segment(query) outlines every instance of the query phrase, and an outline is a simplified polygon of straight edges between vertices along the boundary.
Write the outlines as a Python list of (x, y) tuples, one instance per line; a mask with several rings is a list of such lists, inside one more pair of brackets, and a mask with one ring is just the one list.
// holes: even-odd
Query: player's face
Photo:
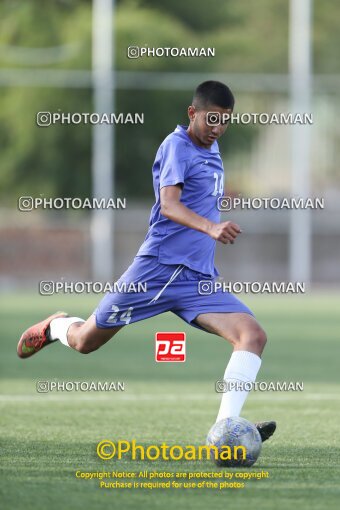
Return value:
[(216, 140), (222, 136), (226, 130), (229, 123), (228, 116), (232, 113), (232, 109), (227, 109), (213, 105), (208, 106), (204, 109), (196, 109), (192, 104), (188, 109), (188, 115), (190, 120), (190, 124), (188, 130), (188, 134), (197, 145), (208, 149), (214, 142)]

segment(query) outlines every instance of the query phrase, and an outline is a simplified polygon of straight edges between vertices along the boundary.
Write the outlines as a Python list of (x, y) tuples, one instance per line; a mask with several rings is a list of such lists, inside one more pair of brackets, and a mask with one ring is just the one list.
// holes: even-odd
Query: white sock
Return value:
[(60, 340), (60, 342), (69, 347), (70, 346), (67, 340), (67, 333), (69, 328), (71, 324), (78, 322), (85, 322), (83, 319), (75, 317), (69, 317), (65, 318), (57, 318), (52, 320), (50, 324), (50, 336), (51, 340)]
[[(246, 351), (234, 351), (226, 368), (224, 376), (224, 381), (227, 383), (234, 382), (255, 382), (257, 374), (261, 365), (261, 358), (256, 354)], [(219, 421), (225, 418), (233, 416), (239, 416), (246, 399), (248, 395), (249, 391), (235, 388), (236, 389), (231, 389), (222, 394), (222, 398), (218, 415), (216, 421)]]

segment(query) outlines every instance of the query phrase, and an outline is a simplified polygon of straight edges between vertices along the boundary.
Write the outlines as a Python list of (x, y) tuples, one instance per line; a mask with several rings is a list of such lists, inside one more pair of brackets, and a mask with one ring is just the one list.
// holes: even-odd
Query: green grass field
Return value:
[[(190, 327), (170, 313), (124, 328), (117, 337), (97, 352), (87, 356), (81, 355), (59, 344), (47, 348), (29, 360), (21, 360), (16, 357), (16, 344), (22, 330), (58, 309), (65, 309), (73, 315), (88, 316), (98, 301), (97, 296), (68, 296), (38, 297), (27, 294), (2, 296), (1, 315), (1, 471), (1, 509), (6, 510), (143, 509), (242, 509), (254, 508), (276, 510), (296, 508), (308, 510), (338, 508), (340, 471), (339, 452), (340, 445), (339, 320), (340, 295), (323, 293), (303, 296), (246, 297), (245, 301), (254, 311), (269, 336), (259, 380), (290, 381), (304, 381), (304, 392), (268, 393), (253, 392), (248, 399), (241, 415), (250, 420), (276, 419), (279, 425), (275, 436), (263, 446), (262, 455), (251, 471), (269, 471), (269, 479), (247, 481), (244, 489), (156, 489), (99, 489), (98, 480), (87, 481), (76, 479), (75, 472), (80, 471), (219, 471), (209, 461), (181, 462), (116, 460), (104, 461), (96, 456), (96, 444), (103, 439), (135, 439), (142, 444), (204, 444), (206, 433), (214, 421), (218, 409), (220, 396), (215, 393), (214, 382), (222, 377), (231, 351), (229, 345), (223, 340)], [(159, 364), (154, 362), (154, 335), (156, 331), (187, 331), (187, 363)], [(40, 380), (77, 381), (125, 381), (125, 392), (71, 392), (36, 393), (36, 383)]]

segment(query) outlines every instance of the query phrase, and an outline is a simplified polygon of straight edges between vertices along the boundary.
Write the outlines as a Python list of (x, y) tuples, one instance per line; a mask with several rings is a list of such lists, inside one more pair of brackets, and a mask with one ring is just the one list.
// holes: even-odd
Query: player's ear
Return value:
[(191, 105), (188, 108), (188, 116), (191, 122), (192, 120), (193, 122), (195, 115), (196, 111), (195, 106)]

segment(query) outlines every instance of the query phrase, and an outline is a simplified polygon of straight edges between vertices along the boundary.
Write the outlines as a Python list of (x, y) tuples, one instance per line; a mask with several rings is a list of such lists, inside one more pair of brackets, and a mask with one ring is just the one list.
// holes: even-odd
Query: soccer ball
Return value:
[(255, 425), (243, 418), (239, 417), (230, 417), (219, 421), (212, 426), (208, 434), (206, 443), (210, 446), (216, 446), (218, 449), (218, 458), (215, 458), (215, 452), (211, 448), (210, 453), (211, 458), (219, 467), (237, 467), (241, 466), (250, 467), (256, 462), (260, 454), (262, 446), (262, 439)]

